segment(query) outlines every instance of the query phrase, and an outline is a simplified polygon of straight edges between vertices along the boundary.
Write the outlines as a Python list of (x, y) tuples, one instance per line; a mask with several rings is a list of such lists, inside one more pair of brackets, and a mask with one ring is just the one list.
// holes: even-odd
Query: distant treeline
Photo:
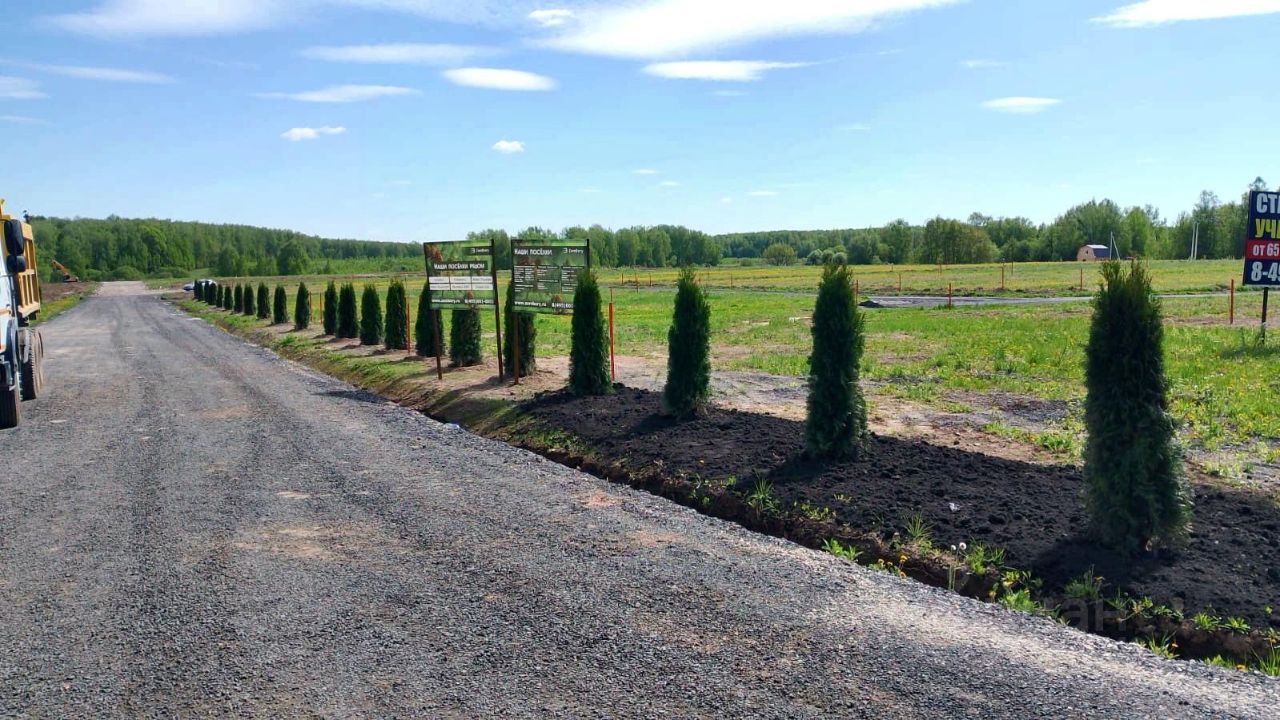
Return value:
[[(1123, 208), (1109, 199), (1091, 201), (1072, 207), (1051, 223), (1038, 225), (1023, 217), (994, 218), (976, 212), (963, 221), (938, 217), (919, 227), (902, 220), (877, 228), (813, 231), (777, 231), (730, 234), (713, 237), (729, 258), (764, 258), (776, 263), (841, 259), (854, 264), (899, 263), (940, 263), (947, 264), (1071, 260), (1083, 244), (1113, 246), (1120, 257), (1138, 256), (1160, 259), (1189, 258), (1198, 228), (1197, 257), (1206, 259), (1242, 257), (1247, 216), (1246, 194), (1238, 201), (1222, 202), (1216, 194), (1204, 190), (1195, 206), (1169, 224), (1152, 205)], [(1266, 183), (1258, 177), (1248, 189), (1266, 190)]]
[[(1197, 256), (1204, 259), (1241, 257), (1247, 212), (1245, 200), (1225, 202), (1206, 190), (1192, 209), (1168, 223), (1152, 205), (1123, 207), (1108, 199), (1091, 201), (1072, 207), (1051, 223), (1038, 225), (1023, 217), (993, 218), (976, 212), (964, 220), (936, 218), (919, 227), (901, 219), (878, 228), (738, 233), (714, 236), (682, 226), (663, 225), (612, 230), (598, 225), (568, 228), (559, 232), (533, 227), (518, 233), (517, 238), (565, 237), (589, 239), (593, 263), (604, 267), (643, 266), (717, 265), (723, 258), (760, 259), (777, 264), (835, 261), (855, 264), (966, 263), (1071, 260), (1085, 243), (1114, 247), (1119, 257), (1189, 258), (1198, 232)], [(246, 226), (111, 217), (104, 219), (33, 218), (42, 257), (56, 259), (85, 279), (134, 279), (142, 277), (184, 277), (199, 269), (220, 277), (329, 273), (335, 263), (343, 271), (410, 270), (421, 266), (420, 244), (326, 239), (290, 231)], [(494, 240), (500, 269), (510, 268), (510, 236), (505, 230), (484, 230), (467, 237)], [(1265, 181), (1258, 177), (1249, 189), (1266, 189)], [(41, 269), (51, 275), (48, 262)]]
[[(419, 244), (325, 239), (290, 231), (239, 225), (228, 225), (148, 219), (127, 219), (112, 216), (106, 219), (31, 218), (42, 258), (56, 259), (85, 280), (136, 279), (143, 277), (183, 277), (200, 268), (219, 276), (293, 275), (319, 271), (327, 261), (359, 259), (406, 258), (420, 261), (422, 250)], [(40, 270), (49, 275), (53, 271), (47, 261)]]

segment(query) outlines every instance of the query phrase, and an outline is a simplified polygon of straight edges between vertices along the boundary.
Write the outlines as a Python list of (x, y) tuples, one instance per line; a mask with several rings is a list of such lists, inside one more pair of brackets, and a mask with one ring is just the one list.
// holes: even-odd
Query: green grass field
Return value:
[[(1092, 306), (1085, 301), (1039, 305), (869, 310), (864, 378), (877, 384), (880, 392), (949, 409), (965, 409), (952, 396), (967, 393), (1000, 393), (1069, 403), (1073, 417), (1054, 426), (1040, 444), (1078, 451), (1079, 402), (1083, 397), (1082, 364)], [(1260, 292), (1236, 294), (1236, 326), (1227, 326), (1227, 297), (1173, 297), (1164, 300), (1167, 329), (1166, 351), (1173, 413), (1184, 423), (1183, 440), (1195, 449), (1247, 448), (1255, 441), (1280, 439), (1280, 413), (1275, 412), (1275, 398), (1280, 396), (1280, 342), (1260, 349), (1254, 345), (1260, 309)], [(810, 342), (808, 320), (814, 300), (809, 293), (819, 270), (811, 267), (725, 268), (701, 271), (700, 278), (711, 291), (714, 367), (789, 376), (805, 376)], [(652, 288), (642, 270), (640, 286), (631, 285), (631, 271), (609, 271), (602, 275), (615, 302), (617, 353), (624, 355), (663, 358), (673, 298), (674, 271), (655, 272)], [(1214, 277), (1225, 285), (1238, 261), (1152, 263), (1157, 289), (1168, 292), (1214, 291)], [(1057, 294), (1053, 278), (1079, 272), (1079, 263), (1016, 265), (1021, 290), (1028, 295)], [(559, 356), (568, 354), (569, 318), (543, 315), (537, 321), (539, 355)], [(915, 292), (937, 287), (937, 269), (917, 268)], [(978, 278), (1000, 266), (977, 266), (942, 270), (952, 277)], [(317, 324), (320, 318), (319, 299), (328, 278), (308, 277)], [(415, 318), (423, 276), (409, 274), (405, 278)], [(893, 270), (863, 267), (855, 275), (871, 284)], [(390, 277), (337, 279), (375, 283), (384, 294)], [(483, 312), (485, 332), (493, 336), (493, 312)], [(293, 291), (299, 278), (279, 279)]]

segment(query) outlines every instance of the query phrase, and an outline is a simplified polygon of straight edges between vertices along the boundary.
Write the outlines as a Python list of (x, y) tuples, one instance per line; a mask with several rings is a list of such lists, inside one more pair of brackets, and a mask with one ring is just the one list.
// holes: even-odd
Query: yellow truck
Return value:
[(34, 234), (30, 225), (5, 213), (4, 200), (0, 199), (0, 310), (0, 430), (16, 427), (21, 422), (21, 401), (33, 399), (41, 394), (44, 386), (43, 363), (44, 349), (40, 332), (33, 327), (41, 308), (41, 289), (37, 273), (37, 256)]

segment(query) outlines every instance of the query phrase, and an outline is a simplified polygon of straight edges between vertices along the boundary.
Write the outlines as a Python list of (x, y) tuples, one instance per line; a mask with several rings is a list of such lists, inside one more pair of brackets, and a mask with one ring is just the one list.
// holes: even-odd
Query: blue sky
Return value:
[(1153, 203), (1169, 217), (1191, 206), (1202, 188), (1235, 198), (1256, 175), (1280, 181), (1274, 41), (1280, 34), (1280, 0), (633, 0), (626, 2), (492, 0), (2, 0), (7, 40), (0, 48), (0, 191), (12, 208), (63, 216), (150, 216), (285, 227), (326, 236), (418, 241), (455, 239), (475, 228), (680, 223), (712, 232), (869, 226), (903, 217), (914, 222), (978, 211), (1048, 221), (1074, 203), (1109, 196), (1124, 205)]

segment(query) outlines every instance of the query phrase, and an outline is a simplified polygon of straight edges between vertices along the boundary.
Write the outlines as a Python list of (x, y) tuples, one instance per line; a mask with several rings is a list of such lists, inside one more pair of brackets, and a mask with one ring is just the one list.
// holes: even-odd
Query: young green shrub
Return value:
[(229, 286), (221, 288), (221, 307), (228, 311), (233, 310), (234, 305), (233, 288)]
[(574, 394), (596, 396), (609, 394), (612, 390), (609, 363), (608, 336), (603, 311), (602, 297), (595, 274), (589, 270), (579, 274), (574, 295), (573, 313), (571, 323), (571, 342), (569, 372), (569, 388)]
[(312, 314), (310, 293), (304, 282), (300, 283), (296, 294), (294, 310), (294, 326), (295, 330), (304, 330), (308, 328), (310, 323)]
[(256, 300), (257, 316), (260, 319), (266, 319), (271, 317), (271, 295), (269, 290), (265, 283), (260, 283), (257, 290), (257, 302)]
[(245, 306), (245, 288), (239, 284), (236, 284), (234, 291), (234, 303), (231, 309), (238, 314), (243, 314)]
[(221, 287), (217, 285), (213, 285), (206, 293), (206, 302), (212, 306), (221, 307)]
[(277, 285), (274, 291), (272, 309), (272, 316), (273, 324), (281, 324), (287, 321), (288, 317), (288, 299), (286, 289), (281, 285)]
[(338, 291), (334, 281), (330, 280), (323, 294), (322, 299), (323, 304), (322, 311), (322, 326), (324, 334), (329, 335), (335, 335), (338, 327), (337, 319), (339, 306)]
[(681, 273), (677, 286), (672, 323), (668, 332), (668, 371), (663, 393), (663, 401), (666, 412), (680, 418), (696, 414), (705, 406), (709, 393), (710, 368), (709, 353), (710, 308), (705, 294), (697, 283), (693, 268), (686, 267)]
[(360, 340), (362, 345), (377, 345), (381, 340), (383, 325), (383, 321), (381, 305), (381, 301), (376, 289), (373, 285), (365, 284), (361, 300), (360, 327)]
[(505, 366), (508, 373), (516, 372), (515, 359), (516, 341), (518, 335), (520, 362), (518, 370), (520, 377), (529, 376), (536, 368), (536, 327), (534, 313), (514, 312), (514, 283), (510, 283), (507, 288), (504, 305), (503, 347)]
[(384, 332), (384, 344), (387, 349), (406, 349), (408, 331), (406, 318), (407, 304), (407, 296), (403, 283), (398, 280), (393, 280), (388, 291)]
[(249, 284), (245, 286), (243, 293), (243, 306), (242, 313), (248, 316), (254, 316), (256, 311), (255, 294), (253, 286)]
[(338, 295), (338, 303), (336, 336), (340, 338), (352, 338), (357, 337), (359, 330), (356, 302), (356, 294), (353, 284), (347, 283), (342, 286)]
[[(426, 284), (419, 298), (416, 318), (414, 322), (414, 346), (416, 355), (424, 357), (432, 357), (436, 355), (436, 349), (435, 345), (438, 341), (440, 353), (443, 355), (446, 351), (442, 314), (437, 310), (429, 309), (429, 301), (428, 288)], [(432, 319), (435, 325), (435, 335), (432, 334)]]
[(1144, 266), (1134, 263), (1127, 268), (1121, 263), (1111, 260), (1101, 266), (1102, 284), (1094, 300), (1094, 311), (1086, 352), (1086, 383), (1085, 420), (1087, 431), (1084, 471), (1086, 502), (1094, 534), (1100, 542), (1124, 553), (1136, 553), (1157, 544), (1168, 544), (1186, 535), (1193, 502), (1182, 474), (1180, 455), (1175, 443), (1175, 424), (1168, 412), (1168, 385), (1164, 371), (1163, 332), (1160, 303), (1152, 291), (1149, 273)]
[(451, 314), (449, 349), (450, 364), (461, 367), (479, 365), (483, 361), (481, 346), (481, 322), (479, 310), (475, 308), (453, 308)]
[(813, 350), (810, 357), (809, 390), (807, 403), (806, 446), (812, 456), (823, 458), (857, 457), (867, 432), (866, 403), (859, 384), (859, 367), (864, 347), (864, 320), (854, 301), (851, 277), (847, 266), (830, 264), (824, 268), (812, 321)]
[(200, 282), (196, 282), (193, 286), (193, 300), (198, 301), (202, 300), (203, 287)]

